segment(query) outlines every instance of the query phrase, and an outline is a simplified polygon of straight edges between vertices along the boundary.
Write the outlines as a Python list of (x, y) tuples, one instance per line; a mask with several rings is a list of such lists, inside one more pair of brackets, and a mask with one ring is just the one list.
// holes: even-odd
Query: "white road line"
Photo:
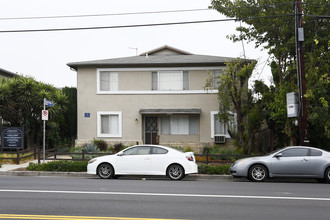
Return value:
[(84, 194), (107, 195), (121, 195), (144, 196), (153, 196), (176, 197), (192, 197), (215, 198), (229, 198), (252, 199), (263, 199), (286, 200), (300, 200), (321, 201), (330, 201), (330, 198), (310, 197), (297, 197), (275, 196), (255, 196), (233, 195), (221, 195), (199, 194), (178, 194), (156, 193), (145, 193), (123, 192), (108, 192), (86, 191), (65, 191), (43, 190), (16, 190), (4, 189), (0, 189), (0, 192), (5, 192), (28, 193), (43, 193), (66, 194)]

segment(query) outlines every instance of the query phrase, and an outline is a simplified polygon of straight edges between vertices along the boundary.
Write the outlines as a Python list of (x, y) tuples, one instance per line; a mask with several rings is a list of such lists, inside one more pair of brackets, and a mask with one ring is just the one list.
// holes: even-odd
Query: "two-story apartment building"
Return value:
[(234, 58), (200, 55), (196, 55), (168, 46), (163, 47), (144, 53), (139, 56), (80, 62), (68, 63), (68, 66), (77, 71), (78, 132), (76, 144), (80, 145), (91, 141), (95, 138), (104, 140), (112, 143), (137, 144), (135, 143), (189, 146), (201, 146), (230, 138), (224, 125), (214, 118), (219, 106), (217, 99), (217, 82), (213, 90), (207, 90), (202, 89), (209, 74), (219, 75), (225, 67), (225, 62)]
[(0, 79), (3, 78), (11, 78), (17, 76), (16, 74), (11, 72), (4, 69), (1, 69), (0, 67)]

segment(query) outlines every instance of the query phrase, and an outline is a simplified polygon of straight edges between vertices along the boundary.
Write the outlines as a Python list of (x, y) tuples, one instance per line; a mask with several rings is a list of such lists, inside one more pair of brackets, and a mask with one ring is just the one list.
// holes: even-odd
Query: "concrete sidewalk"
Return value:
[(16, 165), (18, 164), (2, 164), (2, 167), (0, 168), (0, 172), (3, 171), (10, 171), (20, 168), (25, 168), (29, 166), (29, 163), (38, 163), (38, 160), (32, 160), (34, 161), (30, 161), (22, 164)]
[[(60, 172), (38, 171), (29, 171), (23, 170), (25, 171), (18, 170), (16, 170), (20, 168), (24, 168), (28, 167), (29, 163), (33, 162), (34, 163), (38, 163), (38, 160), (34, 160), (29, 162), (17, 165), (15, 164), (3, 164), (1, 168), (0, 169), (0, 176), (53, 176), (57, 176), (78, 177), (99, 178), (97, 175), (92, 175), (88, 174), (85, 172)], [(195, 174), (191, 174), (184, 178), (184, 180), (208, 180), (229, 181), (233, 181), (233, 180), (232, 176), (228, 175), (213, 175)], [(141, 179), (141, 177), (133, 176), (124, 176), (119, 178), (123, 179)], [(153, 177), (147, 177), (142, 179), (152, 179), (165, 178), (163, 177), (157, 177), (151, 176)]]

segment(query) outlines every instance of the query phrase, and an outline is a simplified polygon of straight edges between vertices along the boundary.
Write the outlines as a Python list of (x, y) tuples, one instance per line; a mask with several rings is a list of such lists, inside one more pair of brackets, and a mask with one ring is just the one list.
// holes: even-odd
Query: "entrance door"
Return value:
[(158, 131), (158, 117), (152, 116), (146, 116), (145, 119), (145, 138), (144, 143), (147, 144), (159, 144), (158, 137), (157, 139)]

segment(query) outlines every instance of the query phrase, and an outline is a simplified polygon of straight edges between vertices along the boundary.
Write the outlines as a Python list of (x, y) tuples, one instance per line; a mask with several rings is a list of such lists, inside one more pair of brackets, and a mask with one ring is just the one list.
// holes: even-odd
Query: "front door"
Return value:
[(144, 143), (147, 144), (159, 144), (158, 137), (157, 139), (158, 133), (158, 117), (152, 116), (146, 116), (145, 119), (145, 137)]

